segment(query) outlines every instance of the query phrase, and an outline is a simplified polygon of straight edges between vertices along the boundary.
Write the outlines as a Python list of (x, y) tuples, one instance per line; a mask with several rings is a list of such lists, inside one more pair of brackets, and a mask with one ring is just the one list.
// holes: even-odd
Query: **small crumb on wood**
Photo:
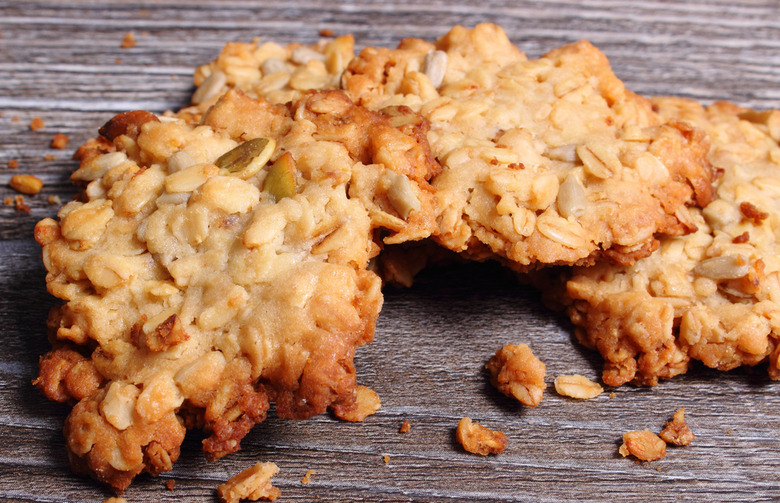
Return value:
[(517, 400), (524, 405), (534, 407), (541, 402), (545, 386), (544, 380), (546, 367), (533, 353), (527, 344), (516, 345), (512, 344), (507, 344), (500, 349), (491, 357), (486, 366), (490, 374), (491, 384), (504, 394)]
[(61, 205), (62, 203), (61, 198), (57, 195), (50, 195), (47, 200), (49, 205)]
[(12, 159), (8, 161), (8, 167), (11, 169), (18, 169), (19, 165), (19, 160), (17, 159)]
[(45, 124), (43, 120), (39, 117), (34, 117), (31, 122), (29, 126), (30, 130), (37, 131), (44, 128)]
[(20, 195), (16, 195), (14, 198), (14, 202), (17, 210), (26, 213), (30, 213), (31, 210), (29, 206), (26, 204), (24, 196)]
[(616, 397), (616, 393), (614, 392), (610, 392), (608, 396), (609, 396), (610, 399), (614, 399)]
[(62, 133), (56, 133), (53, 137), (51, 144), (51, 148), (59, 149), (61, 150), (66, 148), (69, 140), (68, 136)]
[(121, 47), (125, 49), (135, 47), (136, 43), (136, 40), (134, 35), (133, 32), (128, 32), (122, 37)]
[(577, 374), (572, 375), (562, 375), (557, 377), (554, 381), (556, 392), (560, 395), (582, 400), (586, 400), (594, 398), (603, 393), (603, 388), (597, 383), (590, 380), (584, 376)]
[(281, 493), (280, 489), (273, 486), (271, 481), (272, 477), (278, 473), (279, 469), (275, 463), (271, 462), (261, 463), (259, 462), (249, 468), (232, 477), (226, 482), (218, 486), (218, 493), (220, 498), (223, 503), (237, 503), (243, 499), (254, 501), (262, 499), (265, 500), (273, 501), (279, 497)]
[(491, 454), (500, 454), (505, 450), (507, 443), (507, 438), (505, 434), (501, 432), (488, 429), (478, 423), (474, 422), (468, 417), (464, 417), (460, 421), (456, 430), (456, 438), (466, 451), (472, 453), (484, 456)]
[(695, 436), (686, 424), (684, 414), (685, 412), (685, 408), (679, 408), (674, 414), (672, 420), (668, 421), (659, 436), (668, 444), (672, 444), (678, 446), (684, 446), (689, 444), (694, 440)]
[(308, 469), (301, 480), (302, 485), (303, 484), (309, 484), (311, 481), (311, 476), (315, 475), (316, 471), (312, 469)]
[(666, 443), (657, 435), (648, 430), (629, 431), (623, 434), (623, 443), (619, 449), (619, 453), (624, 457), (631, 455), (642, 461), (652, 461), (660, 459), (664, 457), (666, 453)]
[(325, 28), (319, 31), (319, 35), (323, 37), (332, 37), (334, 34), (333, 30)]
[(30, 195), (37, 194), (43, 188), (43, 181), (34, 175), (24, 174), (12, 176), (8, 184), (15, 190), (21, 193)]
[(406, 433), (410, 431), (411, 427), (409, 420), (405, 420), (402, 424), (399, 429), (399, 433)]
[(44, 156), (44, 160), (47, 161), (54, 161), (56, 158), (56, 156), (52, 154), (48, 154)]
[(107, 498), (102, 502), (105, 503), (127, 503), (127, 500), (123, 497), (119, 496), (121, 497), (111, 497)]
[(116, 65), (120, 65), (122, 63), (122, 59), (120, 58), (116, 58), (114, 62)]
[(386, 465), (390, 460), (390, 459), (389, 455), (384, 455), (383, 457), (383, 461)]
[(168, 490), (173, 491), (175, 488), (175, 480), (173, 479), (168, 479), (167, 481), (166, 479), (165, 485)]
[(15, 116), (12, 118), (12, 122), (19, 122), (20, 120), (21, 119), (17, 116)]

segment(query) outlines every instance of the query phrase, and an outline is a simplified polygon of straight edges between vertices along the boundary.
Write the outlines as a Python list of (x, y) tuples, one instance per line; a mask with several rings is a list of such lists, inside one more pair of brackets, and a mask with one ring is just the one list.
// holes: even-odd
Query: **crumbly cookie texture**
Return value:
[(686, 236), (663, 238), (657, 252), (631, 266), (621, 267), (602, 263), (590, 268), (576, 268), (566, 288), (570, 305), (569, 314), (575, 325), (578, 339), (586, 345), (598, 349), (605, 360), (603, 379), (607, 385), (618, 385), (628, 382), (651, 385), (686, 371), (692, 358), (712, 368), (727, 370), (743, 365), (768, 364), (769, 377), (780, 379), (780, 245), (777, 238), (780, 218), (780, 111), (753, 111), (727, 103), (717, 103), (706, 108), (695, 102), (676, 98), (659, 98), (653, 102), (662, 118), (685, 122), (706, 132), (712, 143), (708, 161), (721, 172), (714, 200), (703, 209), (690, 211), (697, 231)]
[(438, 170), (425, 142), (425, 121), (409, 110), (383, 114), (356, 107), (340, 90), (306, 94), (288, 106), (275, 105), (231, 89), (210, 108), (199, 123), (137, 111), (118, 115), (101, 129), (101, 136), (78, 150), (81, 164), (71, 179), (86, 186), (79, 200), (64, 205), (56, 220), (46, 218), (37, 224), (34, 237), (42, 245), (49, 293), (65, 301), (48, 319), (55, 348), (41, 359), (38, 387), (52, 400), (75, 403), (64, 429), (72, 466), (122, 491), (142, 471), (156, 474), (172, 468), (187, 428), (200, 427), (208, 434), (202, 449), (213, 460), (239, 449), (242, 437), (264, 417), (272, 400), (280, 417), (303, 418), (323, 412), (328, 406), (350, 407), (357, 397), (353, 357), (357, 347), (371, 340), (382, 301), (380, 279), (366, 267), (385, 243), (425, 238), (434, 230), (432, 193), (427, 182)]
[(542, 399), (545, 387), (544, 381), (546, 368), (543, 362), (537, 358), (527, 344), (516, 345), (512, 344), (507, 344), (500, 349), (491, 357), (486, 366), (490, 376), (491, 384), (504, 394), (517, 400), (524, 405), (533, 407), (538, 406)]
[(491, 430), (472, 420), (468, 417), (465, 417), (460, 420), (456, 430), (456, 439), (463, 447), (468, 452), (484, 456), (491, 454), (500, 454), (505, 450), (507, 443), (507, 437), (503, 432)]
[(281, 494), (281, 490), (273, 485), (271, 480), (279, 471), (278, 466), (272, 462), (259, 463), (259, 462), (254, 465), (244, 470), (231, 478), (226, 482), (218, 486), (218, 493), (220, 500), (224, 503), (238, 503), (243, 500), (254, 501), (262, 500), (273, 501), (277, 499)]
[[(497, 25), (480, 23), (472, 30), (458, 26), (434, 43), (412, 38), (403, 40), (397, 49), (366, 48), (342, 70), (346, 55), (352, 51), (351, 40), (337, 39), (313, 48), (307, 65), (319, 67), (317, 84), (326, 87), (340, 86), (358, 103), (376, 111), (391, 106), (405, 106), (419, 112), (431, 122), (429, 137), (433, 152), (445, 169), (432, 181), (439, 195), (437, 241), (448, 248), (477, 259), (500, 258), (519, 271), (546, 264), (590, 263), (599, 258), (627, 264), (649, 254), (657, 245), (656, 234), (682, 235), (694, 229), (685, 205), (707, 203), (711, 195), (711, 170), (705, 159), (707, 140), (700, 132), (680, 122), (662, 122), (647, 100), (628, 91), (612, 72), (606, 57), (587, 41), (559, 48), (536, 60), (528, 60)], [(232, 86), (280, 101), (300, 91), (266, 91), (261, 83), (270, 78), (292, 81), (304, 68), (294, 62), (295, 47), (230, 45), (216, 61), (198, 71), (200, 75), (219, 70), (223, 75), (238, 74), (218, 89)], [(263, 69), (272, 47), (280, 64), (267, 65), (285, 71), (267, 75)]]

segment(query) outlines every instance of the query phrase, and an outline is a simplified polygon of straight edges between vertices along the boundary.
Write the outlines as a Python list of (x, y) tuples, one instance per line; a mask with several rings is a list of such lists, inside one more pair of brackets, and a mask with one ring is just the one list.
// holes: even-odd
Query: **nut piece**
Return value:
[(448, 59), (448, 56), (446, 52), (439, 50), (432, 50), (427, 53), (424, 60), (422, 69), (423, 73), (427, 76), (434, 88), (438, 88), (442, 84), (446, 71)]
[(276, 201), (286, 197), (293, 197), (296, 193), (296, 184), (295, 179), (296, 165), (291, 153), (287, 152), (272, 165), (264, 182), (263, 189), (272, 195)]
[(246, 180), (255, 174), (263, 168), (270, 158), (274, 151), (276, 144), (273, 139), (263, 138), (255, 138), (241, 144), (219, 157), (215, 162), (218, 167), (242, 179)]
[(41, 189), (44, 182), (34, 175), (23, 174), (25, 175), (15, 175), (11, 177), (9, 184), (16, 191), (26, 194), (37, 194)]
[(126, 135), (132, 138), (137, 138), (140, 133), (141, 126), (147, 122), (154, 121), (159, 122), (159, 118), (154, 114), (150, 112), (141, 110), (124, 112), (116, 115), (101, 127), (98, 132), (103, 137), (111, 141), (122, 135)]
[(237, 503), (243, 499), (254, 501), (262, 499), (272, 501), (279, 497), (281, 493), (280, 489), (272, 485), (271, 478), (278, 473), (279, 469), (275, 463), (271, 462), (262, 463), (258, 462), (253, 466), (232, 477), (225, 483), (218, 486), (218, 493), (220, 498), (223, 503)]
[(674, 413), (672, 420), (668, 421), (659, 435), (667, 444), (671, 444), (679, 446), (683, 446), (687, 445), (693, 441), (695, 437), (694, 433), (690, 430), (685, 422), (684, 414), (686, 409), (681, 408)]
[(506, 395), (515, 398), (523, 404), (532, 407), (536, 406), (541, 402), (545, 386), (544, 381), (546, 366), (532, 352), (530, 348), (525, 344), (516, 345), (508, 344), (496, 352), (486, 366), (491, 376), (491, 383), (500, 391)]
[(367, 417), (374, 414), (381, 407), (381, 401), (377, 393), (366, 386), (358, 385), (356, 390), (355, 401), (347, 405), (342, 404), (334, 405), (332, 409), (337, 418), (352, 422), (361, 422)]
[(507, 442), (507, 438), (505, 434), (499, 431), (494, 431), (486, 428), (478, 423), (474, 422), (468, 417), (464, 417), (459, 422), (456, 432), (456, 438), (466, 451), (484, 456), (491, 454), (499, 454), (503, 452), (506, 447)]
[(201, 83), (193, 94), (192, 99), (192, 103), (198, 105), (207, 101), (215, 97), (225, 86), (227, 82), (227, 78), (225, 74), (219, 70), (215, 70)]
[(697, 264), (693, 271), (697, 275), (715, 280), (732, 279), (740, 278), (746, 275), (749, 271), (750, 267), (746, 258), (741, 255), (725, 255), (707, 259)]
[(564, 375), (556, 377), (554, 384), (557, 393), (561, 395), (577, 399), (585, 400), (594, 398), (599, 395), (604, 391), (601, 385), (579, 374), (572, 375)]
[(561, 185), (558, 192), (557, 199), (557, 207), (558, 211), (564, 218), (573, 217), (578, 217), (584, 214), (587, 208), (587, 202), (585, 190), (577, 176), (573, 174), (569, 174)]
[(630, 454), (643, 461), (651, 461), (660, 459), (664, 457), (666, 453), (666, 443), (657, 435), (648, 430), (643, 430), (639, 431), (631, 431), (623, 434), (623, 443), (619, 449), (619, 453), (625, 457)]

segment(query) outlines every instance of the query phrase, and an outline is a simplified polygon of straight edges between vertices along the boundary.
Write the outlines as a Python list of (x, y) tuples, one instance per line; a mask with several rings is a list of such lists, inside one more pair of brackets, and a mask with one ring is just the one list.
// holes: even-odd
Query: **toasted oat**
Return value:
[(30, 130), (37, 131), (45, 127), (45, 123), (42, 119), (38, 117), (34, 117), (31, 122), (29, 126)]
[(492, 356), (486, 366), (491, 376), (491, 383), (500, 391), (508, 396), (513, 397), (525, 405), (535, 407), (541, 402), (545, 386), (544, 380), (545, 374), (545, 365), (537, 358), (526, 344), (515, 345), (509, 344), (503, 347)]
[(57, 149), (65, 149), (67, 146), (69, 140), (68, 136), (62, 133), (56, 133), (53, 138), (51, 142), (51, 147)]
[(460, 420), (456, 430), (456, 438), (466, 451), (484, 456), (491, 454), (500, 454), (505, 450), (507, 443), (507, 438), (505, 434), (501, 432), (488, 429), (478, 423), (474, 422), (468, 417), (465, 417)]
[(664, 457), (666, 453), (666, 443), (657, 435), (648, 430), (643, 430), (639, 431), (631, 431), (623, 434), (623, 443), (619, 449), (619, 453), (624, 457), (631, 455), (642, 461), (652, 461), (660, 459)]
[(595, 398), (605, 391), (599, 384), (590, 380), (584, 376), (577, 374), (572, 375), (562, 375), (555, 378), (554, 385), (557, 393), (564, 396), (584, 400)]
[(11, 177), (9, 184), (13, 189), (24, 194), (33, 195), (39, 193), (43, 186), (43, 181), (34, 175), (22, 174), (20, 175), (15, 175)]
[(337, 404), (331, 407), (334, 413), (339, 419), (352, 422), (362, 422), (367, 417), (374, 414), (381, 407), (381, 401), (377, 393), (367, 387), (362, 385), (358, 385), (355, 392), (356, 394), (355, 399), (352, 403), (346, 404)]
[(693, 432), (689, 428), (685, 421), (685, 409), (680, 407), (674, 414), (672, 420), (668, 421), (659, 435), (667, 444), (672, 444), (678, 446), (684, 446), (689, 444), (694, 440), (695, 436)]
[(220, 498), (223, 503), (237, 503), (241, 500), (248, 500), (252, 501), (263, 500), (275, 501), (281, 494), (280, 489), (272, 485), (271, 479), (278, 473), (279, 469), (275, 463), (271, 462), (262, 463), (258, 462), (253, 466), (232, 477), (226, 482), (218, 486), (218, 493)]
[(136, 44), (136, 40), (133, 32), (128, 32), (124, 34), (121, 43), (121, 47), (125, 49), (135, 47)]

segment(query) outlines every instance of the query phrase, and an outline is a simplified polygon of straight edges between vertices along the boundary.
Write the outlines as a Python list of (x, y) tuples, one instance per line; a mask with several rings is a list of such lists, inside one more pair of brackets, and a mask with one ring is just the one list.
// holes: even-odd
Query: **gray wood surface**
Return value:
[[(374, 342), (357, 353), (359, 380), (379, 392), (383, 408), (363, 424), (346, 424), (324, 415), (305, 421), (282, 421), (272, 416), (248, 435), (240, 452), (211, 464), (199, 452), (200, 436), (189, 434), (174, 470), (158, 478), (139, 476), (125, 495), (129, 501), (216, 501), (216, 485), (256, 461), (274, 461), (282, 468), (275, 480), (285, 501), (720, 501), (780, 501), (780, 384), (768, 381), (764, 368), (721, 373), (702, 368), (651, 389), (625, 386), (584, 403), (557, 396), (550, 386), (540, 407), (529, 410), (493, 391), (482, 369), (488, 357), (502, 344), (527, 342), (547, 364), (548, 376), (577, 372), (596, 378), (599, 374), (599, 357), (573, 344), (569, 324), (540, 305), (537, 294), (494, 265), (474, 265), (426, 271), (410, 290), (388, 289)], [(74, 192), (67, 182), (73, 150), (116, 112), (132, 109), (161, 111), (187, 104), (193, 68), (214, 58), (226, 41), (248, 41), (256, 36), (282, 42), (315, 42), (321, 28), (356, 35), (357, 45), (394, 45), (406, 35), (435, 39), (453, 25), (490, 21), (502, 24), (515, 42), (532, 57), (576, 39), (589, 39), (604, 51), (630, 89), (646, 94), (675, 94), (707, 101), (727, 99), (749, 107), (780, 108), (780, 4), (779, 0), (717, 1), (604, 0), (572, 1), (409, 1), (329, 2), (324, 0), (248, 1), (84, 1), (0, 1), (0, 200), (15, 193), (6, 184), (13, 173), (34, 173), (46, 181), (43, 193), (27, 198), (30, 214), (0, 205), (0, 501), (101, 501), (111, 493), (93, 482), (70, 474), (60, 430), (67, 408), (47, 401), (29, 383), (36, 374), (38, 355), (48, 350), (44, 317), (56, 300), (46, 295), (39, 249), (30, 235), (36, 221), (57, 212), (46, 200), (52, 194), (67, 200)], [(662, 461), (641, 464), (617, 455), (622, 432), (634, 429), (658, 430), (678, 407), (685, 407), (696, 439), (690, 447), (671, 449)], [(454, 441), (454, 427), (464, 414), (508, 434), (509, 446), (503, 455), (486, 458), (465, 454)], [(63, 151), (48, 148), (54, 132), (68, 134), (72, 143)], [(134, 31), (137, 47), (120, 49), (123, 34)], [(34, 116), (44, 120), (45, 128), (35, 133), (27, 127)], [(307, 486), (299, 481), (310, 468), (316, 471)], [(397, 432), (404, 419), (411, 423), (410, 433)], [(6, 168), (10, 159), (20, 160), (16, 172)], [(175, 479), (175, 491), (166, 490), (164, 481)]]

